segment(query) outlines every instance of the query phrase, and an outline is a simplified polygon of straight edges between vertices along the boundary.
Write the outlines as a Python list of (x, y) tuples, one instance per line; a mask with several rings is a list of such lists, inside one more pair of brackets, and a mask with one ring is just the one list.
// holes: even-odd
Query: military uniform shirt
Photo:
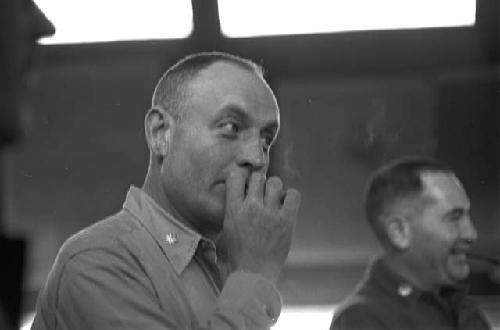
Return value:
[(36, 330), (55, 329), (81, 330), (102, 329), (110, 330), (119, 329), (156, 330), (167, 329), (265, 329), (274, 323), (281, 310), (281, 299), (274, 285), (260, 275), (241, 271), (233, 272), (225, 280), (214, 266), (217, 262), (214, 244), (172, 217), (142, 190), (131, 186), (122, 210), (118, 213), (83, 230), (66, 241), (57, 255), (54, 265), (38, 298), (36, 315), (32, 328)]

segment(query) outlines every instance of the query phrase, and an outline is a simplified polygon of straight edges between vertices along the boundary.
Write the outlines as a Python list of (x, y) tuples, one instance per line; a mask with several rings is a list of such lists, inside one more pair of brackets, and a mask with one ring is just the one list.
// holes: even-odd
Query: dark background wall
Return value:
[[(249, 57), (265, 66), (282, 110), (282, 132), (273, 154), (272, 171), (284, 177), (288, 184), (299, 187), (304, 197), (294, 244), (280, 283), (286, 304), (333, 304), (343, 298), (362, 275), (367, 262), (378, 252), (378, 246), (364, 221), (361, 209), (361, 193), (368, 175), (379, 165), (397, 156), (410, 153), (422, 153), (442, 158), (456, 169), (470, 194), (480, 238), (477, 249), (500, 257), (499, 185), (500, 123), (499, 3), (494, 0), (478, 0), (477, 21), (475, 27), (393, 31), (376, 31), (334, 34), (228, 39), (219, 35), (216, 1), (193, 1), (195, 27), (193, 35), (187, 40), (46, 46), (43, 51), (48, 60), (42, 69), (39, 88), (35, 96), (36, 112), (23, 141), (6, 156), (7, 226), (9, 232), (29, 238), (29, 249), (25, 286), (25, 308), (31, 308), (36, 292), (43, 283), (60, 245), (72, 233), (120, 209), (129, 185), (141, 185), (147, 167), (147, 148), (144, 140), (143, 121), (155, 83), (165, 69), (182, 56), (197, 50), (222, 50)], [(476, 264), (474, 274), (484, 274), (485, 268)], [(493, 283), (484, 289), (479, 294), (493, 292)]]

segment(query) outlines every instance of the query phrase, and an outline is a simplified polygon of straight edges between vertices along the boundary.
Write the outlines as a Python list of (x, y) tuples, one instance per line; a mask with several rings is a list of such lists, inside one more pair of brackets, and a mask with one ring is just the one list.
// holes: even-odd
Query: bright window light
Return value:
[(320, 330), (329, 329), (335, 309), (335, 306), (328, 305), (326, 306), (290, 306), (282, 308), (281, 314), (276, 324), (271, 330), (301, 330), (305, 329), (312, 330)]
[(281, 0), (218, 0), (222, 33), (230, 37), (243, 37), (272, 35), (322, 33), (365, 30), (407, 29), (437, 27), (470, 26), (475, 23), (476, 0), (305, 0), (301, 1)]
[(20, 330), (30, 330), (31, 327), (34, 320), (35, 314), (35, 312), (34, 311), (26, 314), (22, 317)]
[[(333, 314), (335, 310), (335, 305), (329, 305), (325, 306), (321, 305), (322, 306), (291, 306), (282, 308), (281, 314), (276, 324), (271, 330), (301, 330), (305, 329), (312, 330), (321, 330), (328, 329), (332, 320)], [(29, 330), (33, 322), (35, 316), (35, 312), (30, 312), (23, 317), (20, 330)]]
[(46, 0), (34, 0), (56, 27), (56, 32), (54, 36), (42, 39), (41, 43), (46, 44), (80, 43), (154, 39), (171, 39), (188, 37), (192, 30), (192, 10), (190, 1), (182, 0), (66, 0), (62, 1)]

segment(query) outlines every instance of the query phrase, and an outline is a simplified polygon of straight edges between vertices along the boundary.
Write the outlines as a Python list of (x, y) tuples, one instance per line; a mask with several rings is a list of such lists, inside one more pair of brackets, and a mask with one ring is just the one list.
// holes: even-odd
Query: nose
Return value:
[(462, 225), (461, 231), (461, 235), (463, 239), (470, 243), (472, 243), (477, 240), (478, 236), (477, 231), (470, 217), (466, 217)]
[(256, 171), (262, 171), (266, 172), (268, 167), (268, 156), (267, 151), (264, 150), (262, 140), (259, 136), (258, 138), (252, 138), (245, 142), (241, 150), (238, 161), (238, 165), (247, 169), (251, 172)]
[(43, 37), (53, 35), (55, 32), (55, 28), (52, 23), (34, 2), (33, 7), (31, 18), (32, 18), (32, 33), (33, 37), (37, 40)]

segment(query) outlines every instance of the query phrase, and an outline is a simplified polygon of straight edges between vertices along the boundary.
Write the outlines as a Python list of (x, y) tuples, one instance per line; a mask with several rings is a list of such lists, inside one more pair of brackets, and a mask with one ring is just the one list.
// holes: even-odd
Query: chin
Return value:
[(211, 200), (208, 204), (206, 208), (205, 216), (206, 220), (209, 224), (210, 228), (212, 232), (218, 232), (222, 231), (224, 222), (225, 214), (225, 204), (220, 202), (219, 200)]
[(470, 273), (470, 270), (468, 266), (466, 267), (462, 267), (455, 269), (450, 270), (449, 273), (450, 280), (452, 283), (456, 283), (461, 281), (466, 280)]
[(467, 267), (467, 270), (463, 271), (459, 274), (457, 275), (459, 276), (456, 276), (457, 279), (461, 281), (462, 280), (464, 280), (468, 278), (470, 274), (470, 271)]

